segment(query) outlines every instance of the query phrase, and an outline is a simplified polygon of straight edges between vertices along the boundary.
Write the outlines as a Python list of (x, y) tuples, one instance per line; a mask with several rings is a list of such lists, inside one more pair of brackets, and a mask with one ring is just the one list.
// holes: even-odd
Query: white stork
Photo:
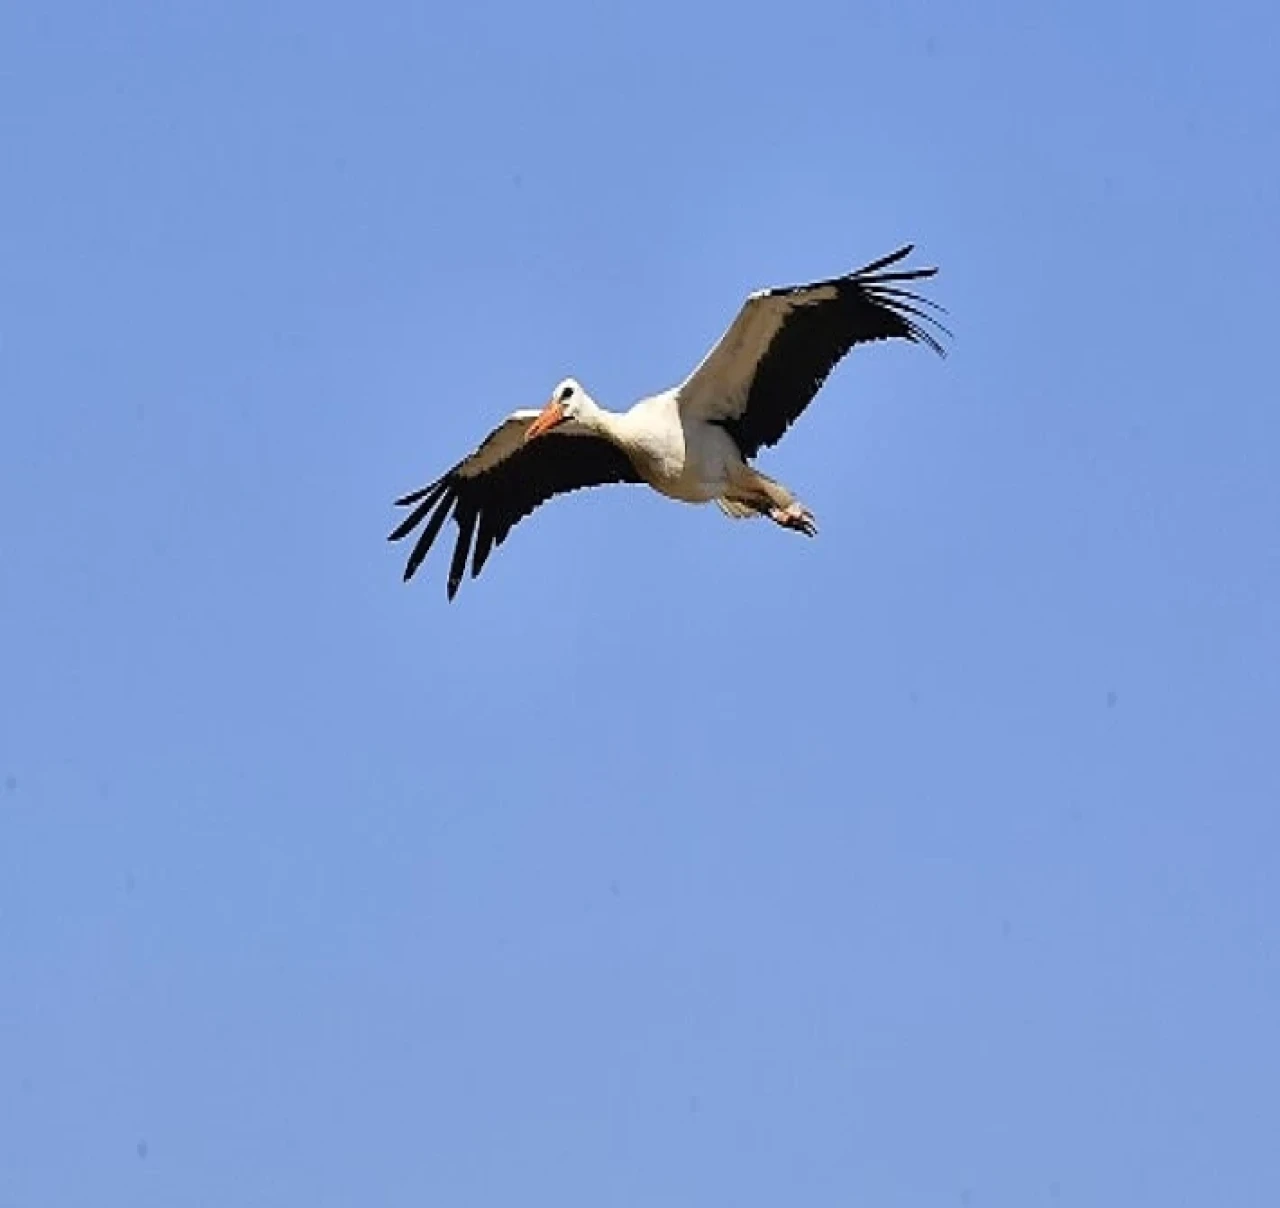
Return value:
[(911, 244), (846, 276), (803, 285), (752, 292), (723, 336), (682, 384), (640, 401), (622, 414), (601, 408), (573, 377), (561, 381), (542, 410), (516, 410), (487, 436), (475, 451), (435, 481), (395, 501), (413, 509), (387, 539), (398, 541), (426, 522), (408, 557), (403, 579), (412, 578), (451, 513), (458, 530), (446, 589), (452, 601), (463, 579), (469, 552), (473, 579), (517, 522), (555, 495), (607, 483), (647, 484), (667, 497), (694, 505), (713, 501), (731, 518), (765, 515), (784, 528), (815, 536), (815, 518), (785, 487), (747, 464), (763, 446), (773, 446), (807, 407), (839, 361), (857, 344), (891, 338), (908, 339), (946, 355), (927, 323), (951, 334), (922, 307), (941, 308), (902, 287), (902, 282), (933, 276), (935, 268), (887, 271), (911, 252)]

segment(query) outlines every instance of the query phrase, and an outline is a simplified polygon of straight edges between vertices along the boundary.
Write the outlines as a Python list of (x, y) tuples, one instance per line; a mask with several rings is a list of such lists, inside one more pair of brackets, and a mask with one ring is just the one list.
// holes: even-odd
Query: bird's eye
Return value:
[(574, 388), (571, 386), (565, 386), (561, 393), (561, 402), (567, 402), (574, 393)]

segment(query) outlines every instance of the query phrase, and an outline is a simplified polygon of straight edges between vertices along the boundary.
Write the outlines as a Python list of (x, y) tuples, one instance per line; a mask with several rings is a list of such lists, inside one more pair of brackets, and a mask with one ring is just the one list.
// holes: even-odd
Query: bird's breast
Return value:
[(707, 502), (723, 494), (727, 484), (729, 451), (732, 443), (723, 430), (701, 426), (688, 428), (679, 423), (652, 426), (638, 434), (630, 450), (638, 471), (653, 488), (672, 498), (695, 503)]

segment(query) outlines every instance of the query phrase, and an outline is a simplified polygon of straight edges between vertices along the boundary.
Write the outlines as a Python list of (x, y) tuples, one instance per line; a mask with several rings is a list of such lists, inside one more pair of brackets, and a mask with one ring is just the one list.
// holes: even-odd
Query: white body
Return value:
[(608, 416), (603, 432), (628, 452), (638, 472), (653, 489), (672, 499), (693, 504), (708, 503), (726, 494), (732, 481), (746, 469), (746, 463), (725, 429), (690, 414), (680, 406), (677, 391), (671, 390), (642, 400), (622, 414)]

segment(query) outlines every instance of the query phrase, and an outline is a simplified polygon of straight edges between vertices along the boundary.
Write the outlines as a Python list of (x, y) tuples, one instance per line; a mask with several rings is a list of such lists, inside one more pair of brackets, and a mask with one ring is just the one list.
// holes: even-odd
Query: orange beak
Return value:
[(541, 412), (532, 422), (526, 431), (524, 439), (526, 442), (551, 430), (565, 420), (564, 406), (557, 401), (553, 400), (545, 406)]

